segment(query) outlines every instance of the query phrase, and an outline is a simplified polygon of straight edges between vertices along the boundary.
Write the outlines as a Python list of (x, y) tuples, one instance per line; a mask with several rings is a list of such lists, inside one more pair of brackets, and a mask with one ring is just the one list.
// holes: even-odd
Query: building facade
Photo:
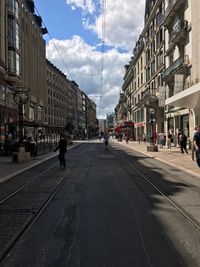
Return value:
[(162, 79), (162, 74), (164, 67), (164, 31), (162, 21), (163, 23), (164, 3), (162, 0), (147, 0), (146, 3), (145, 11), (144, 28), (142, 32), (142, 36), (144, 37), (145, 65), (146, 78), (145, 83), (145, 88), (143, 96), (141, 100), (144, 106), (145, 119), (146, 125), (146, 131), (147, 137), (157, 139), (158, 132), (164, 132), (164, 107), (159, 106), (160, 88), (163, 84)]
[(11, 1), (5, 0), (0, 1), (0, 8), (1, 12), (0, 17), (0, 36), (1, 40), (0, 45), (0, 112), (1, 135), (3, 139), (7, 132), (11, 132), (17, 134), (18, 130), (17, 127), (19, 118), (18, 117), (18, 108), (13, 99), (13, 95), (20, 90), (28, 90), (28, 101), (24, 106), (24, 118), (28, 126), (32, 126), (31, 122), (38, 123), (44, 123), (44, 101), (45, 73), (45, 43), (43, 39), (43, 34), (47, 32), (46, 29), (42, 28), (42, 21), (40, 17), (36, 15), (34, 7), (34, 1), (28, 0), (15, 0)]
[(198, 44), (199, 38), (200, 15), (198, 14), (200, 9), (199, 1), (189, 1), (187, 0), (183, 1), (177, 0), (175, 1), (165, 1), (165, 14), (163, 23), (166, 31), (166, 50), (165, 54), (166, 68), (163, 74), (163, 79), (166, 85), (166, 108), (165, 112), (166, 116), (166, 129), (173, 132), (175, 143), (178, 141), (178, 133), (180, 129), (192, 140), (194, 126), (200, 122), (199, 117), (199, 107), (198, 100), (200, 87), (199, 86), (199, 60), (200, 60)]
[(45, 105), (45, 130), (46, 134), (53, 134), (62, 132), (66, 123), (66, 120), (68, 115), (67, 111), (68, 105), (68, 83), (66, 75), (63, 73), (55, 66), (48, 60), (46, 60), (46, 82)]

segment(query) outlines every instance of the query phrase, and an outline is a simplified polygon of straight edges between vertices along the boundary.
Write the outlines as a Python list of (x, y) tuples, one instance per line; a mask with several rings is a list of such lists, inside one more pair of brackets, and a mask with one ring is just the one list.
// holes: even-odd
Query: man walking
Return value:
[(184, 133), (183, 131), (182, 131), (179, 138), (181, 150), (181, 153), (184, 153), (184, 149), (185, 151), (188, 155), (187, 146), (187, 137)]
[(197, 129), (196, 133), (194, 134), (193, 141), (195, 151), (196, 157), (196, 161), (199, 168), (200, 166), (200, 126), (198, 126)]
[(65, 154), (67, 150), (67, 140), (64, 135), (64, 134), (61, 133), (60, 135), (60, 139), (58, 145), (55, 149), (54, 152), (58, 150), (59, 148), (59, 153), (58, 157), (60, 164), (61, 169), (63, 166), (64, 171), (66, 166), (65, 158)]

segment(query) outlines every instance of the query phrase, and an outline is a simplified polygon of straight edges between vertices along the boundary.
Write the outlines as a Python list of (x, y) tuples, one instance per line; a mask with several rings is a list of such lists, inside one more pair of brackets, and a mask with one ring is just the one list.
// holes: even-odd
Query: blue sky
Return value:
[[(118, 101), (123, 81), (124, 69), (124, 65), (129, 62), (135, 44), (143, 26), (144, 8), (145, 0), (117, 0), (113, 1), (91, 0), (48, 0), (48, 2), (43, 0), (34, 0), (37, 9), (42, 18), (44, 23), (50, 34), (45, 35), (45, 39), (47, 43), (47, 58), (62, 71), (67, 75), (70, 80), (75, 80), (79, 85), (80, 89), (84, 91), (97, 105), (97, 112), (98, 118), (105, 118), (106, 114), (113, 111)], [(104, 52), (102, 55), (102, 31), (104, 38)], [(101, 5), (104, 1), (104, 12), (102, 17), (102, 10)]]
[[(71, 6), (66, 4), (66, 0), (57, 0), (55, 5), (55, 0), (48, 0), (48, 5), (45, 1), (39, 0), (35, 0), (35, 5), (38, 11), (42, 17), (45, 24), (49, 31), (52, 38), (63, 39), (70, 38), (74, 35), (78, 35), (88, 42), (93, 45), (98, 41), (97, 34), (93, 33), (88, 34), (88, 30), (85, 30), (82, 26), (82, 12), (81, 8), (77, 8), (76, 10), (72, 10)], [(45, 38), (49, 39), (48, 34)]]

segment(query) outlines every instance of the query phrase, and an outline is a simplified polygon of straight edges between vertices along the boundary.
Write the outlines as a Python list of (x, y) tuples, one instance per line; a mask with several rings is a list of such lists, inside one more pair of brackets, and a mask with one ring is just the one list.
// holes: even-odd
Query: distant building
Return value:
[(66, 75), (63, 73), (55, 66), (48, 60), (46, 60), (46, 81), (45, 108), (45, 123), (46, 133), (48, 134), (59, 133), (64, 130), (64, 127), (66, 123), (66, 119), (68, 115), (67, 111), (68, 109), (68, 81)]
[(107, 128), (109, 132), (114, 130), (114, 123), (115, 115), (113, 111), (112, 113), (108, 113), (106, 117), (107, 124)]
[(98, 122), (99, 132), (103, 132), (107, 131), (107, 124), (106, 126), (107, 122), (106, 119), (99, 119)]

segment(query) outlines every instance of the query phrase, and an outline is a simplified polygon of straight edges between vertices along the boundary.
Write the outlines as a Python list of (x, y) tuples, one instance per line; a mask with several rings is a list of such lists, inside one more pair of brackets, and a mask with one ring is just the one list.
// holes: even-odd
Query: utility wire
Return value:
[[(42, 18), (42, 22), (45, 28), (47, 28), (48, 34), (57, 52), (60, 58), (68, 73), (72, 81), (73, 80), (74, 80), (70, 71), (69, 70), (69, 69), (62, 57), (53, 39), (51, 35), (48, 30), (48, 29), (45, 24), (43, 19)], [(41, 17), (42, 17), (39, 12), (37, 8), (36, 9), (36, 5), (35, 8), (37, 12), (37, 14)]]
[(102, 102), (103, 91), (104, 79), (104, 55), (105, 47), (105, 43), (106, 27), (105, 29), (106, 21), (106, 0), (102, 0), (102, 31), (101, 48), (101, 74), (100, 91), (100, 102), (99, 106), (101, 110)]

